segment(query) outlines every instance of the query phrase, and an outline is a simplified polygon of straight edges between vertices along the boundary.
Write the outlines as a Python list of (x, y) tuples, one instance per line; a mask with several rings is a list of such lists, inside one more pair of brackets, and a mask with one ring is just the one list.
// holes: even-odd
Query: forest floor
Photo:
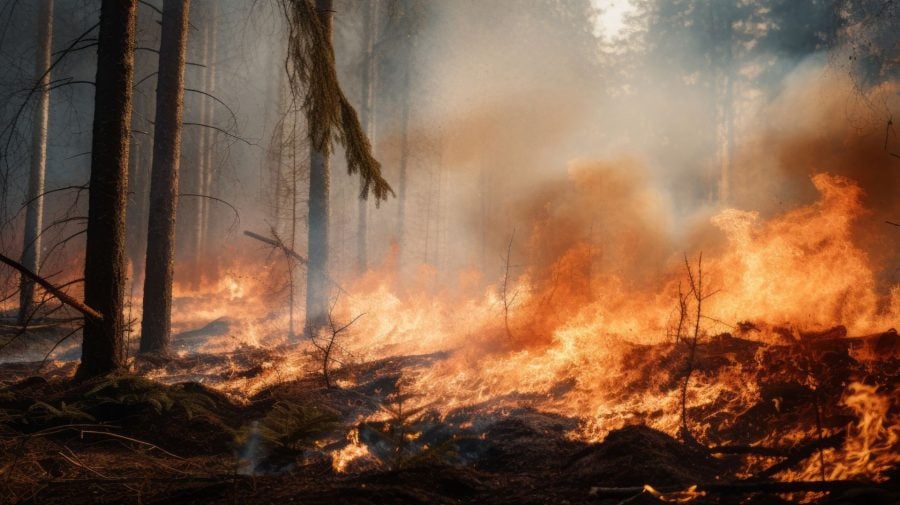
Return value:
[[(895, 392), (900, 384), (900, 337), (892, 331), (857, 339), (823, 334), (809, 344), (769, 345), (724, 335), (698, 345), (693, 374), (712, 378), (728, 365), (757, 366), (754, 379), (761, 392), (755, 405), (736, 413), (716, 404), (688, 409), (688, 415), (716, 426), (699, 444), (686, 436), (686, 442), (638, 423), (611, 431), (602, 442), (588, 443), (571, 436), (581, 420), (523, 406), (500, 413), (480, 408), (464, 408), (440, 415), (426, 408), (403, 410), (402, 373), (446, 358), (445, 354), (403, 356), (345, 367), (333, 377), (342, 387), (326, 387), (317, 373), (266, 384), (244, 399), (205, 384), (256, 377), (285, 350), (240, 349), (224, 354), (194, 354), (164, 363), (139, 362), (136, 374), (72, 383), (75, 362), (51, 361), (37, 374), (38, 363), (0, 363), (0, 502), (53, 504), (100, 503), (200, 503), (497, 504), (664, 503), (692, 497), (692, 503), (783, 503), (806, 499), (824, 503), (900, 503), (900, 469), (892, 467), (880, 483), (849, 481), (809, 482), (792, 489), (781, 483), (786, 472), (817, 456), (819, 449), (841, 446), (854, 419), (840, 403), (841, 391), (854, 380)], [(624, 359), (638, 371), (622, 389), (637, 391), (651, 387), (648, 377), (663, 367), (673, 371), (670, 382), (653, 388), (678, 388), (687, 345), (636, 346)], [(817, 433), (818, 437), (798, 439), (789, 447), (762, 447), (773, 431)], [(362, 450), (367, 454), (337, 471), (332, 458)], [(876, 365), (856, 359), (860, 352), (878, 354)], [(383, 421), (362, 421), (376, 412), (387, 413)], [(807, 385), (810, 372), (819, 379), (816, 389)], [(817, 369), (809, 370), (809, 355), (813, 352)], [(210, 376), (197, 377), (196, 369), (210, 370)], [(694, 485), (700, 486), (694, 493), (678, 494)], [(820, 488), (826, 493), (793, 492)], [(716, 446), (716, 440), (728, 441), (728, 447)]]

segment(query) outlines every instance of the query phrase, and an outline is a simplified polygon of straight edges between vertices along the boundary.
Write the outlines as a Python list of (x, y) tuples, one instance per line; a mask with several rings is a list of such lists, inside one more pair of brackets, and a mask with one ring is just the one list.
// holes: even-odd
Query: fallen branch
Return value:
[[(774, 494), (800, 492), (835, 492), (864, 487), (873, 485), (862, 482), (845, 480), (825, 481), (798, 481), (788, 482), (766, 481), (742, 481), (731, 483), (713, 483), (697, 485), (693, 492), (726, 495), (734, 495), (758, 493), (769, 493)], [(598, 498), (628, 498), (648, 491), (646, 486), (638, 487), (591, 487), (590, 496)], [(652, 487), (656, 491), (662, 493), (669, 493), (684, 492), (686, 488), (675, 486)]]
[(174, 458), (182, 460), (186, 458), (174, 454), (151, 443), (126, 436), (108, 432), (89, 430), (80, 430), (81, 438), (85, 434), (89, 434), (104, 435), (119, 439), (128, 441), (149, 447), (149, 448), (154, 449)]
[(77, 310), (86, 316), (100, 321), (104, 318), (99, 312), (73, 298), (54, 286), (48, 281), (38, 275), (19, 263), (9, 258), (4, 255), (0, 254), (0, 261), (19, 271), (23, 275), (40, 285), (48, 292), (65, 304)]
[(788, 455), (786, 459), (760, 472), (756, 477), (759, 478), (767, 478), (780, 472), (789, 469), (807, 459), (823, 449), (837, 447), (843, 444), (847, 433), (843, 430), (828, 437), (822, 438), (794, 450)]

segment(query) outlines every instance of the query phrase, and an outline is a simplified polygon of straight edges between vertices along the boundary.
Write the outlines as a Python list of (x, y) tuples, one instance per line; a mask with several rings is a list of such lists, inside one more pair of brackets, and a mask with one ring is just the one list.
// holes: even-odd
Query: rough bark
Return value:
[(84, 282), (85, 304), (103, 314), (103, 319), (85, 318), (81, 362), (76, 375), (80, 378), (92, 377), (120, 369), (125, 363), (123, 306), (125, 286), (125, 221), (127, 194), (127, 179), (135, 40), (135, 17), (137, 0), (103, 0), (101, 5), (92, 140), (92, 152)]
[(149, 218), (140, 347), (140, 353), (167, 354), (170, 339), (172, 286), (174, 271), (174, 256), (177, 190), (181, 143), (181, 127), (183, 112), (184, 72), (186, 53), (189, 8), (190, 0), (164, 0), (163, 8), (154, 134), (154, 148), (151, 178)]
[[(313, 335), (327, 325), (328, 301), (327, 270), (328, 266), (330, 166), (329, 152), (313, 147), (310, 156), (309, 206), (308, 221), (308, 261), (306, 311), (306, 331), (308, 335)], [(316, 12), (330, 44), (332, 34), (333, 0), (316, 0)]]
[[(34, 272), (38, 271), (41, 258), (41, 232), (43, 217), (43, 198), (45, 177), (50, 93), (50, 71), (52, 44), (53, 16), (53, 0), (41, 0), (38, 19), (38, 50), (35, 60), (35, 76), (38, 81), (36, 85), (39, 89), (32, 128), (32, 150), (26, 209), (26, 219), (22, 257), (22, 265)], [(34, 292), (35, 286), (33, 280), (23, 275), (20, 284), (20, 299), (18, 321), (20, 326), (29, 320), (34, 309)]]

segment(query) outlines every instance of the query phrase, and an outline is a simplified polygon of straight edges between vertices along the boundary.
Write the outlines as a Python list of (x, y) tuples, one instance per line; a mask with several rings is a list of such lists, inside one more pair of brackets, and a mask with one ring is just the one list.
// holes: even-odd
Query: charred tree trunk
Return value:
[(174, 270), (174, 258), (176, 207), (178, 191), (178, 174), (181, 145), (181, 131), (189, 5), (191, 0), (164, 0), (163, 8), (154, 134), (154, 147), (150, 194), (150, 213), (149, 218), (140, 347), (140, 353), (167, 353), (170, 339), (172, 286)]
[(125, 362), (123, 309), (125, 280), (125, 220), (127, 196), (127, 179), (135, 39), (135, 17), (137, 0), (105, 0), (101, 3), (92, 141), (92, 154), (84, 281), (85, 303), (102, 314), (102, 319), (84, 318), (82, 356), (76, 377), (87, 378), (121, 369)]
[[(360, 115), (363, 128), (374, 147), (375, 122), (374, 117), (374, 100), (376, 83), (375, 60), (374, 49), (376, 34), (376, 26), (378, 17), (378, 0), (371, 0), (364, 11), (364, 32), (363, 37), (365, 44), (365, 56), (362, 71), (362, 97)], [(358, 199), (357, 259), (357, 273), (363, 273), (368, 269), (367, 249), (367, 225), (368, 201), (364, 199)]]
[[(43, 198), (45, 177), (50, 93), (50, 71), (52, 44), (53, 14), (53, 0), (41, 0), (38, 21), (38, 51), (35, 65), (36, 85), (40, 90), (37, 95), (37, 104), (32, 129), (32, 150), (27, 199), (26, 216), (22, 257), (22, 265), (34, 272), (38, 272), (41, 256), (41, 239), (40, 234), (43, 219)], [(22, 275), (20, 285), (20, 300), (18, 318), (19, 325), (23, 325), (31, 318), (34, 307), (34, 281)]]
[[(307, 277), (306, 316), (306, 333), (311, 336), (327, 325), (328, 302), (327, 275), (329, 246), (329, 211), (330, 167), (329, 152), (312, 147), (310, 156), (308, 232), (308, 257), (309, 261)], [(316, 11), (330, 44), (332, 34), (333, 0), (316, 0)]]

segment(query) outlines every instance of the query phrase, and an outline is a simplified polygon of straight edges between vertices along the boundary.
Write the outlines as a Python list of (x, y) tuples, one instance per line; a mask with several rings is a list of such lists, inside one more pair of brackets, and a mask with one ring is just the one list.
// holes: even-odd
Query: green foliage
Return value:
[(370, 191), (375, 195), (376, 204), (393, 194), (393, 190), (381, 174), (381, 165), (373, 156), (370, 142), (360, 124), (358, 116), (341, 88), (337, 75), (330, 36), (320, 21), (315, 7), (310, 0), (280, 0), (288, 25), (288, 76), (292, 93), (302, 99), (301, 105), (307, 116), (309, 139), (313, 148), (325, 154), (330, 153), (332, 139), (336, 139), (344, 146), (349, 175), (358, 173), (362, 183), (361, 198), (367, 198)]
[(403, 393), (399, 381), (397, 391), (387, 396), (386, 400), (380, 407), (389, 417), (382, 425), (370, 425), (373, 434), (379, 437), (380, 443), (390, 448), (391, 458), (386, 462), (393, 469), (409, 468), (426, 464), (447, 461), (457, 456), (457, 440), (451, 437), (433, 446), (419, 441), (421, 434), (419, 430), (428, 425), (428, 417), (433, 413), (430, 409), (432, 403), (426, 403), (413, 407), (410, 402), (419, 395)]
[(210, 414), (215, 408), (215, 403), (209, 396), (200, 392), (190, 391), (182, 384), (168, 386), (160, 384), (142, 377), (117, 377), (113, 376), (103, 380), (85, 394), (85, 402), (93, 407), (105, 405), (136, 406), (149, 406), (158, 414), (171, 411), (177, 407), (183, 409), (188, 419), (192, 419), (196, 415)]
[(59, 408), (53, 406), (48, 403), (40, 401), (36, 401), (28, 408), (29, 418), (44, 423), (50, 423), (95, 422), (95, 418), (83, 410), (83, 406), (79, 404), (67, 404), (62, 401)]
[(17, 401), (18, 397), (15, 391), (8, 387), (3, 387), (5, 388), (0, 388), (0, 402), (13, 402)]
[[(339, 425), (340, 417), (338, 412), (323, 406), (297, 403), (283, 401), (276, 404), (272, 409), (258, 424), (258, 433), (263, 443), (271, 448), (279, 448), (291, 451), (299, 451), (313, 446), (316, 442), (334, 431)], [(241, 436), (245, 442), (249, 432), (245, 429)]]

